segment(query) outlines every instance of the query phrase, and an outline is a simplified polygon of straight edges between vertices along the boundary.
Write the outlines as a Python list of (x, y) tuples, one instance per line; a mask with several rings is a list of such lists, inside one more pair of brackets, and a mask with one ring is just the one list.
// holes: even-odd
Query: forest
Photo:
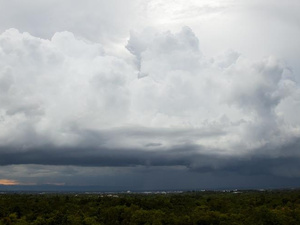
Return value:
[(300, 224), (300, 190), (286, 190), (284, 191), (275, 190), (271, 191), (239, 191), (217, 192), (213, 191), (172, 193), (155, 193), (147, 194), (143, 193), (89, 194), (68, 194), (48, 193), (38, 194), (4, 193), (0, 194), (0, 225), (6, 225), (10, 224), (23, 225), (29, 224), (36, 225), (144, 225), (216, 225), (238, 225), (243, 224), (248, 225), (261, 225), (265, 224), (276, 225)]

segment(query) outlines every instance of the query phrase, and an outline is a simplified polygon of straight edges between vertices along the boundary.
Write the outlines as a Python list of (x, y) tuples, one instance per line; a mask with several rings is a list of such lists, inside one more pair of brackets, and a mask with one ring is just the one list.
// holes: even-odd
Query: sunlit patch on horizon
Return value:
[(15, 180), (5, 179), (0, 179), (0, 185), (19, 185), (20, 183), (19, 182)]

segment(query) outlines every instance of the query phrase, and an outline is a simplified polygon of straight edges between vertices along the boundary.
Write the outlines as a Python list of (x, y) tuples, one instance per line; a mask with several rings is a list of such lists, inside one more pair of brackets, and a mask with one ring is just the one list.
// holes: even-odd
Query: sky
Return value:
[(100, 186), (109, 190), (111, 187), (130, 190), (229, 188), (275, 188), (300, 187), (300, 57), (300, 4), (298, 0), (281, 1), (277, 0), (151, 0), (147, 1), (137, 0), (89, 0), (83, 1), (59, 0), (0, 0), (0, 185), (25, 185)]

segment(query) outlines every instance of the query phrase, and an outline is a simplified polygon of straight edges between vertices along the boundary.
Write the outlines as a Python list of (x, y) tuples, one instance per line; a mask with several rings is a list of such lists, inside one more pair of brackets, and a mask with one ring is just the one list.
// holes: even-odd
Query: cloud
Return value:
[(9, 29), (0, 35), (0, 119), (0, 162), (1, 166), (18, 165), (45, 165), (58, 166), (152, 168), (157, 167), (183, 167), (191, 171), (204, 173), (213, 172), (219, 173), (224, 172), (253, 175), (261, 174), (298, 177), (300, 125), (296, 110), (292, 110), (291, 105), (300, 106), (299, 86), (290, 68), (282, 61), (273, 56), (254, 61), (248, 59), (240, 53), (231, 50), (211, 58), (205, 56), (200, 49), (200, 41), (191, 28), (183, 27), (179, 32), (161, 32), (151, 28), (138, 32), (132, 32), (126, 47), (136, 59), (131, 62), (128, 58), (107, 53), (104, 45), (80, 39), (70, 32), (56, 32), (51, 39), (42, 39), (14, 29)]
[[(76, 39), (72, 33), (64, 32), (55, 34), (51, 40), (46, 40), (34, 37), (27, 33), (21, 33), (13, 28), (3, 33), (0, 38), (1, 52), (1, 94), (2, 132), (3, 144), (27, 142), (30, 134), (43, 141), (45, 135), (52, 144), (51, 136), (59, 142), (64, 140), (60, 129), (68, 129), (72, 126), (92, 126), (100, 123), (103, 127), (106, 122), (111, 126), (110, 119), (113, 123), (117, 123), (125, 117), (128, 105), (128, 88), (126, 84), (135, 77), (132, 67), (119, 58), (104, 55), (101, 45), (86, 42)], [(10, 134), (14, 132), (14, 137), (6, 138)]]
[(1, 6), (0, 12), (3, 22), (0, 27), (1, 32), (12, 27), (16, 28), (22, 31), (27, 31), (34, 35), (45, 38), (51, 38), (56, 32), (68, 30), (77, 35), (93, 41), (97, 41), (101, 40), (108, 43), (110, 38), (117, 39), (126, 37), (129, 26), (133, 25), (136, 18), (139, 14), (139, 10), (141, 9), (140, 2), (141, 1), (131, 0), (125, 3), (117, 0), (113, 0), (109, 2), (105, 1), (100, 1), (90, 0), (85, 3), (66, 0), (62, 2), (57, 0), (53, 1), (46, 0), (42, 2), (38, 2), (31, 0), (24, 2), (15, 1), (13, 2), (9, 2), (1, 0), (0, 2)]

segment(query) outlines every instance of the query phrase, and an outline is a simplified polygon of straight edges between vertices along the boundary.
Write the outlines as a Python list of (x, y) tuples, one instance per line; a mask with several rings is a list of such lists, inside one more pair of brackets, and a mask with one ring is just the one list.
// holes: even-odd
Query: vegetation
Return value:
[(160, 194), (128, 194), (108, 195), (92, 194), (94, 195), (80, 194), (46, 194), (42, 195), (34, 194), (0, 194), (0, 225), (12, 224), (21, 225), (29, 224), (36, 225), (92, 225), (96, 224), (101, 225), (140, 225), (144, 224), (149, 225), (162, 225), (166, 224), (179, 225), (216, 225), (236, 225), (244, 224), (255, 225), (271, 224), (269, 225), (300, 224), (300, 191), (281, 191), (249, 192), (245, 191), (241, 193), (227, 192), (229, 193), (217, 192), (196, 192)]

